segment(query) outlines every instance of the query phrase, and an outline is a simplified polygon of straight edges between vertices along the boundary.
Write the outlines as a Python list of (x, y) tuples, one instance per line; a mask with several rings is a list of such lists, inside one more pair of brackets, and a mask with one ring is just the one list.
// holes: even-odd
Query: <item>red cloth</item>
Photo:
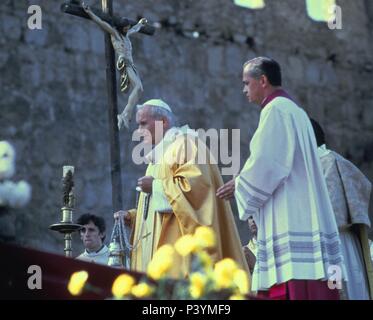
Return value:
[(284, 283), (272, 286), (268, 291), (259, 291), (258, 296), (275, 300), (339, 300), (339, 293), (337, 289), (329, 289), (327, 285), (327, 281), (315, 280), (290, 280)]
[[(109, 267), (104, 265), (91, 263), (84, 261), (65, 257), (61, 255), (44, 252), (37, 250), (28, 248), (24, 248), (14, 245), (0, 243), (0, 300), (68, 300), (93, 300), (112, 298), (111, 288), (114, 281), (119, 275), (124, 273), (129, 274), (138, 282), (145, 274), (137, 272)], [(86, 270), (89, 274), (88, 283), (96, 289), (84, 290), (80, 296), (73, 296), (68, 292), (67, 287), (72, 272)], [(28, 274), (28, 268), (32, 265), (38, 265), (41, 269), (42, 289), (30, 289), (28, 286), (28, 281), (32, 273)], [(261, 300), (261, 298), (256, 296), (247, 295), (246, 298), (252, 300)], [(155, 283), (153, 280), (148, 279), (148, 281)]]
[(263, 108), (274, 99), (277, 97), (284, 97), (289, 99), (293, 101), (293, 99), (289, 96), (287, 92), (282, 89), (277, 89), (271, 94), (265, 98), (261, 104), (261, 108)]
[[(5, 299), (29, 300), (40, 299), (90, 299), (104, 299), (112, 297), (111, 287), (116, 277), (123, 273), (127, 273), (134, 277), (137, 281), (144, 275), (140, 273), (111, 267), (65, 257), (64, 256), (21, 247), (14, 245), (0, 243), (0, 300)], [(97, 290), (86, 290), (79, 296), (73, 296), (68, 292), (67, 287), (72, 272), (86, 270), (89, 274), (88, 283), (95, 287)], [(40, 267), (42, 272), (42, 289), (36, 289), (30, 290), (27, 285), (30, 275), (27, 269), (32, 265), (36, 265)]]

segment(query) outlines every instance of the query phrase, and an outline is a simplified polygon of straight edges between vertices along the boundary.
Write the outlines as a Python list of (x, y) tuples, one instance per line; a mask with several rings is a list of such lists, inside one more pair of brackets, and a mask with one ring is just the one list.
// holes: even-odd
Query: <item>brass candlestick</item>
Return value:
[(64, 234), (64, 251), (66, 257), (72, 257), (72, 233), (82, 228), (82, 226), (78, 224), (73, 223), (73, 218), (74, 204), (75, 200), (73, 191), (74, 187), (73, 175), (74, 175), (74, 166), (63, 166), (63, 206), (61, 209), (62, 213), (62, 221), (59, 223), (50, 225), (49, 228), (54, 231), (57, 231)]

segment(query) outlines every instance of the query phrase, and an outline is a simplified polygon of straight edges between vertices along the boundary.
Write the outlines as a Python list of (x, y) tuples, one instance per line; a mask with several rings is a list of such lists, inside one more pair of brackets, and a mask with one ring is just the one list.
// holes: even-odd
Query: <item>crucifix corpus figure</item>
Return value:
[[(132, 54), (132, 46), (129, 37), (131, 34), (139, 32), (141, 28), (147, 24), (147, 20), (144, 18), (140, 19), (137, 24), (132, 27), (129, 25), (123, 28), (121, 31), (104, 21), (93, 12), (90, 7), (83, 2), (82, 6), (84, 10), (94, 22), (95, 22), (106, 32), (110, 34), (112, 44), (117, 56), (117, 61), (116, 66), (120, 74), (120, 87), (122, 92), (125, 92), (129, 86), (133, 88), (129, 96), (127, 104), (122, 113), (117, 116), (118, 120), (118, 127), (120, 131), (125, 126), (128, 130), (132, 116), (133, 110), (140, 98), (140, 96), (143, 91), (142, 83), (133, 61)], [(122, 31), (124, 35), (121, 34)]]

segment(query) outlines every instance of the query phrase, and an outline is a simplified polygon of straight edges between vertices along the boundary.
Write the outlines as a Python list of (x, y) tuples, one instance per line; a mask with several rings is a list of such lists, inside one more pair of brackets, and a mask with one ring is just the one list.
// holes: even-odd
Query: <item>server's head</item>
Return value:
[(248, 220), (248, 224), (250, 232), (251, 232), (252, 236), (256, 238), (257, 236), (258, 229), (253, 217), (254, 216), (249, 216)]
[(96, 251), (100, 249), (102, 245), (106, 235), (105, 234), (106, 228), (105, 221), (103, 218), (90, 213), (87, 213), (82, 215), (78, 218), (77, 223), (83, 226), (80, 232), (81, 239), (84, 246), (88, 252)]
[(243, 81), (244, 87), (243, 92), (249, 101), (259, 105), (273, 89), (281, 86), (282, 84), (281, 69), (279, 64), (274, 60), (270, 58), (266, 57), (257, 57), (247, 61), (243, 66)]

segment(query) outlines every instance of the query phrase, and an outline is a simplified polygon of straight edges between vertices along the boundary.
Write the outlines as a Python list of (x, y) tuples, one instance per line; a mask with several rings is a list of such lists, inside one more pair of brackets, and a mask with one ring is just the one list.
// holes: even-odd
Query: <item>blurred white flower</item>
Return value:
[(27, 182), (23, 181), (16, 183), (9, 181), (4, 182), (0, 183), (0, 206), (7, 206), (15, 208), (19, 208), (22, 207), (28, 203), (31, 197), (31, 186)]
[(11, 178), (14, 174), (15, 170), (15, 151), (12, 145), (6, 141), (0, 141), (0, 181), (2, 180)]
[(6, 206), (14, 208), (19, 208), (24, 206), (30, 201), (31, 195), (31, 187), (26, 181), (14, 182), (7, 179), (11, 178), (14, 174), (15, 170), (15, 150), (11, 144), (6, 141), (0, 141), (0, 206)]
[(22, 180), (16, 184), (15, 195), (12, 200), (11, 206), (16, 207), (22, 207), (26, 205), (30, 200), (31, 196), (31, 187), (26, 181)]

